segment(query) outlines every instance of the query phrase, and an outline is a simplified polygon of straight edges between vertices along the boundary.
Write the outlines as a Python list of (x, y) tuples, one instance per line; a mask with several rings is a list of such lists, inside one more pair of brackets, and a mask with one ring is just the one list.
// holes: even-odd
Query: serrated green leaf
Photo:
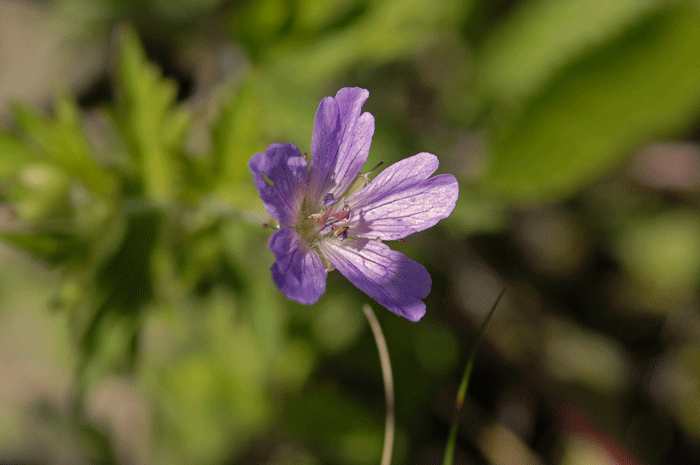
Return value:
[(160, 71), (148, 61), (134, 30), (125, 26), (120, 32), (118, 63), (117, 67), (118, 85), (118, 107), (126, 135), (142, 177), (143, 189), (146, 196), (157, 203), (169, 203), (177, 195), (178, 161), (178, 153), (181, 149), (182, 140), (187, 129), (190, 116), (186, 108), (176, 105), (177, 85), (172, 80), (164, 79)]
[(22, 106), (15, 107), (15, 114), (16, 120), (33, 150), (37, 158), (51, 162), (65, 170), (69, 175), (74, 176), (82, 182), (85, 187), (101, 196), (108, 197), (114, 191), (115, 182), (112, 176), (97, 162), (92, 149), (82, 130), (80, 115), (75, 102), (68, 96), (64, 94), (59, 96), (56, 107), (56, 114), (55, 119), (46, 118), (37, 114)]
[(264, 150), (264, 146), (261, 142), (260, 128), (261, 122), (261, 102), (256, 85), (254, 81), (255, 77), (251, 75), (248, 80), (238, 87), (224, 104), (219, 117), (212, 127), (212, 158), (214, 162), (213, 170), (216, 174), (218, 189), (223, 196), (235, 206), (241, 208), (254, 208), (259, 207), (259, 203), (249, 170), (247, 166), (249, 159), (258, 151)]
[(239, 180), (248, 174), (247, 163), (254, 151), (261, 148), (260, 135), (260, 103), (253, 80), (249, 79), (237, 88), (227, 100), (223, 106), (218, 119), (212, 126), (212, 146), (213, 156), (217, 162), (218, 169), (225, 181), (235, 181)]
[(682, 130), (700, 109), (700, 67), (695, 66), (700, 50), (700, 12), (697, 5), (688, 3), (675, 3), (648, 16), (620, 36), (567, 67), (539, 94), (527, 101), (521, 114), (509, 128), (492, 127), (492, 134), (500, 133), (492, 143), (492, 165), (483, 182), (486, 189), (519, 202), (538, 202), (567, 196), (603, 175), (624, 158), (629, 152), (650, 139)]

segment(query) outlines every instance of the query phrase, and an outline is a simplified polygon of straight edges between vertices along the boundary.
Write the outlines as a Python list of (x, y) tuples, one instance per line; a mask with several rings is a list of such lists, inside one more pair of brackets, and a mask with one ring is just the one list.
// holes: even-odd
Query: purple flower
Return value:
[(361, 108), (370, 94), (367, 90), (359, 88), (342, 88), (334, 97), (323, 98), (317, 111), (312, 139), (310, 163), (294, 144), (272, 144), (262, 153), (256, 153), (248, 163), (266, 210), (281, 226), (270, 238), (269, 246), (277, 259), (271, 269), (273, 281), (287, 297), (303, 304), (314, 304), (325, 291), (327, 271), (336, 269), (366, 294), (391, 311), (412, 321), (418, 321), (425, 313), (425, 305), (422, 301), (430, 292), (431, 278), (424, 266), (391, 249), (382, 241), (402, 239), (411, 234), (431, 227), (451, 213), (458, 197), (458, 183), (454, 176), (445, 174), (428, 178), (438, 167), (437, 157), (428, 153), (420, 153), (389, 166), (368, 183), (368, 174), (359, 174), (367, 158), (374, 130), (374, 118), (369, 112), (361, 113)]

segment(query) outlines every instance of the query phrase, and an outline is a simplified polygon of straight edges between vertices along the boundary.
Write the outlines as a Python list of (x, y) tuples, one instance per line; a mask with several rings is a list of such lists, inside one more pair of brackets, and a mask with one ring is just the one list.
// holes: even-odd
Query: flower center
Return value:
[(344, 204), (340, 208), (340, 199), (334, 197), (333, 194), (328, 193), (323, 198), (321, 208), (317, 211), (308, 215), (299, 222), (296, 229), (299, 235), (305, 239), (311, 245), (322, 238), (328, 236), (342, 241), (347, 238), (349, 227), (344, 224), (350, 218), (351, 211), (348, 205)]

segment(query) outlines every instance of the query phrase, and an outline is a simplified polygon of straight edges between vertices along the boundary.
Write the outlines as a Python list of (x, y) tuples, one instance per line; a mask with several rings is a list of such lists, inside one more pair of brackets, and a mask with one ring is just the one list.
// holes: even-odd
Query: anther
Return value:
[(345, 227), (340, 228), (333, 232), (332, 236), (340, 241), (342, 241), (346, 239), (348, 235), (348, 231), (349, 227), (345, 226)]
[(331, 214), (328, 219), (329, 222), (334, 223), (338, 221), (344, 220), (349, 218), (350, 214), (350, 209), (348, 205), (346, 204), (341, 211)]
[(335, 198), (333, 194), (332, 193), (328, 193), (324, 195), (323, 200), (323, 206), (328, 207), (335, 204), (340, 199)]

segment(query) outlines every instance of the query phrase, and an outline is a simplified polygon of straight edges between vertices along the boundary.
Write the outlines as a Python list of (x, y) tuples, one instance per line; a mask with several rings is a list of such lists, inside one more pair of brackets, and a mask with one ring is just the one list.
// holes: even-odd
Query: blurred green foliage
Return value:
[[(578, 463), (603, 444), (620, 443), (645, 463), (673, 463), (698, 454), (700, 375), (697, 295), (700, 284), (700, 152), (697, 139), (700, 108), (700, 5), (686, 1), (529, 0), (525, 1), (308, 0), (190, 1), (55, 0), (34, 6), (73, 57), (85, 42), (104, 50), (104, 90), (95, 76), (55, 83), (55, 98), (13, 103), (10, 123), (0, 129), (0, 236), (7, 245), (0, 259), (0, 369), (13, 374), (15, 347), (30, 347), (39, 339), (58, 341), (31, 356), (48, 364), (46, 405), (13, 411), (9, 387), (0, 409), (0, 458), (121, 463), (377, 463), (382, 449), (382, 387), (375, 350), (359, 310), (366, 298), (335, 273), (329, 275), (327, 294), (311, 309), (284, 300), (270, 279), (266, 218), (246, 165), (250, 157), (271, 142), (291, 141), (308, 151), (315, 109), (322, 97), (354, 84), (371, 90), (365, 109), (375, 115), (377, 125), (369, 163), (392, 162), (425, 149), (440, 156), (443, 172), (455, 172), (462, 184), (455, 213), (437, 228), (392, 246), (429, 266), (434, 282), (426, 319), (415, 325), (380, 312), (396, 373), (398, 429), (394, 463), (435, 463), (442, 449), (465, 353), (483, 316), (500, 289), (499, 280), (510, 279), (510, 302), (487, 331), (489, 361), (471, 382), (476, 391), (460, 436), (495, 463), (506, 463), (506, 450), (540, 455), (555, 463)], [(38, 427), (49, 437), (36, 447), (29, 444)], [(29, 310), (47, 305), (57, 312), (42, 317)], [(492, 420), (507, 425), (512, 437), (488, 426)], [(675, 138), (688, 138), (687, 147), (666, 143)], [(46, 77), (55, 79), (53, 64), (46, 63)], [(659, 150), (639, 150), (660, 139)]]
[[(543, 73), (560, 59), (541, 50), (554, 54), (550, 47), (560, 45), (559, 54), (580, 47), (576, 42), (591, 40), (591, 33), (606, 29), (607, 24), (598, 18), (599, 11), (604, 10), (606, 18), (624, 19), (624, 13), (618, 14), (615, 3), (627, 10), (630, 2), (595, 2), (591, 5), (573, 2), (541, 2), (543, 11), (529, 11), (525, 19), (513, 18), (512, 30), (507, 30), (497, 39), (504, 42), (486, 49), (483, 79), (487, 88), (498, 89), (505, 108), (496, 110), (499, 120), (493, 124), (493, 159), (485, 184), (499, 193), (521, 201), (555, 199), (571, 194), (606, 172), (642, 142), (683, 129), (697, 115), (700, 96), (700, 70), (690, 65), (697, 53), (700, 42), (700, 15), (696, 5), (679, 2), (647, 10), (644, 2), (639, 2), (634, 12), (636, 20), (607, 36), (605, 41), (581, 50), (579, 54), (569, 53), (568, 61), (546, 76), (532, 76), (534, 72)], [(571, 3), (571, 13), (584, 6), (592, 13), (589, 24), (578, 27), (577, 22), (546, 22), (550, 9), (560, 11), (566, 3)], [(563, 36), (549, 31), (542, 24), (554, 24), (569, 31)], [(561, 44), (548, 40), (556, 34)], [(515, 35), (520, 39), (507, 41)], [(578, 32), (581, 36), (567, 37)]]

